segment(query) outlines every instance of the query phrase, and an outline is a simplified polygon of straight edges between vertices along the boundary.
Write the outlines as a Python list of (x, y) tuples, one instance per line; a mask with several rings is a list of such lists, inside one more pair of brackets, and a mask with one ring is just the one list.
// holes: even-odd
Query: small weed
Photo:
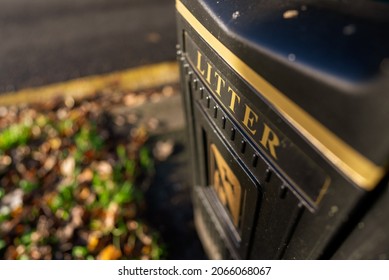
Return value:
[(4, 249), (7, 245), (7, 244), (4, 240), (0, 239), (0, 250)]
[(22, 179), (19, 183), (19, 187), (27, 194), (31, 192), (39, 187), (39, 184)]
[(76, 259), (85, 259), (85, 258), (88, 254), (88, 249), (86, 247), (82, 246), (75, 246), (74, 248), (73, 246), (72, 252), (72, 256)]
[(25, 246), (26, 246), (30, 245), (32, 241), (31, 237), (32, 233), (31, 232), (23, 234), (20, 238), (20, 243)]
[(150, 170), (153, 166), (149, 151), (146, 147), (142, 147), (140, 150), (140, 163), (142, 167), (148, 170)]
[(75, 142), (79, 151), (83, 153), (87, 152), (89, 150), (98, 151), (102, 148), (104, 143), (103, 140), (97, 132), (96, 127), (94, 124), (90, 124), (92, 125), (88, 125), (81, 127), (80, 131), (74, 136)]
[(7, 150), (17, 145), (22, 145), (26, 144), (29, 139), (31, 135), (31, 125), (27, 124), (19, 123), (21, 124), (14, 124), (12, 125), (0, 132), (0, 150)]

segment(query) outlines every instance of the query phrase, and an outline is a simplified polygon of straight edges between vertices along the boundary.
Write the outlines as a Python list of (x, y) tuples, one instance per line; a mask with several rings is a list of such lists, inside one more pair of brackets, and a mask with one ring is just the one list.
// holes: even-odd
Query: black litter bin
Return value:
[(388, 181), (389, 141), (389, 5), (383, 1), (297, 1), (211, 0), (177, 0), (178, 56), (194, 173), (193, 196), (195, 222), (199, 235), (210, 258), (219, 259), (370, 259), (389, 258), (389, 204)]

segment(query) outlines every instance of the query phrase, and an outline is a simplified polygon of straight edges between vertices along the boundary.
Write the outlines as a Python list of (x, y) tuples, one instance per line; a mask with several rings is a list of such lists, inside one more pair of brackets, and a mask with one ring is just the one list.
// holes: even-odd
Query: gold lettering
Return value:
[(265, 148), (269, 150), (272, 156), (276, 159), (277, 159), (276, 150), (276, 146), (277, 148), (280, 144), (280, 142), (278, 137), (265, 123), (264, 125), (264, 129), (261, 141), (260, 142)]
[(254, 125), (254, 121), (257, 122), (258, 120), (258, 116), (246, 103), (245, 107), (246, 106), (244, 118), (243, 123), (251, 133), (253, 135), (255, 135), (257, 131), (250, 128)]
[(231, 99), (229, 107), (231, 110), (231, 111), (235, 113), (235, 103), (237, 99), (238, 103), (240, 103), (240, 98), (237, 94), (233, 89), (230, 88), (232, 87), (228, 87), (228, 92), (231, 92)]
[(209, 84), (211, 85), (211, 78), (212, 66), (208, 61), (207, 63), (208, 66), (207, 71), (207, 75), (206, 79)]
[[(204, 78), (205, 77), (208, 84), (215, 88), (213, 89), (220, 98), (222, 89), (226, 87), (226, 82), (218, 72), (214, 70), (212, 65), (205, 59), (200, 51), (197, 51), (197, 63), (196, 68)], [(263, 123), (264, 127), (261, 139), (259, 143), (267, 150), (268, 150), (273, 158), (277, 159), (276, 149), (280, 146), (280, 142), (279, 138), (275, 132), (265, 123)], [(255, 113), (251, 107), (245, 104), (245, 110), (243, 119), (242, 123), (244, 124), (246, 128), (253, 136), (256, 135), (257, 131), (255, 128), (256, 123), (259, 121), (259, 116)], [(228, 87), (227, 91), (231, 94), (230, 101), (228, 107), (234, 114), (236, 108), (241, 102), (241, 98), (227, 83)], [(231, 191), (229, 191), (223, 196), (219, 195), (224, 203), (232, 199), (228, 197), (232, 195)], [(216, 79), (216, 84), (211, 84), (213, 75)], [(218, 173), (216, 177), (224, 174), (222, 169), (218, 171), (222, 174)], [(203, 63), (207, 63), (207, 67), (205, 70)], [(222, 185), (229, 185), (224, 182)], [(226, 188), (228, 190), (234, 188)], [(224, 179), (224, 176), (220, 177)], [(217, 183), (217, 180), (214, 181)], [(219, 185), (220, 183), (215, 185)]]
[(206, 70), (201, 69), (202, 55), (198, 50), (197, 53), (197, 63), (196, 68), (200, 71), (201, 75), (204, 75), (205, 71)]
[(220, 92), (222, 83), (223, 83), (223, 87), (225, 86), (225, 82), (221, 77), (219, 74), (220, 73), (215, 72), (215, 76), (217, 79), (217, 85), (215, 90), (218, 95), (221, 96), (221, 93)]

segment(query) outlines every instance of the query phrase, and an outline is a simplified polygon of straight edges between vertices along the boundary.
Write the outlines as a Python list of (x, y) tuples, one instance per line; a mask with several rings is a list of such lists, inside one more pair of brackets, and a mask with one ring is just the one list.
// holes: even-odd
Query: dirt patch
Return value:
[[(75, 100), (71, 97), (27, 105), (0, 107), (0, 209), (0, 257), (10, 259), (157, 259), (161, 258), (176, 259), (203, 259), (204, 254), (194, 229), (190, 196), (190, 185), (183, 128), (178, 125), (172, 130), (168, 119), (160, 120), (158, 113), (158, 105), (168, 98), (176, 98), (178, 93), (176, 85), (134, 93), (111, 87), (90, 97)], [(146, 114), (147, 106), (154, 106), (154, 115)]]

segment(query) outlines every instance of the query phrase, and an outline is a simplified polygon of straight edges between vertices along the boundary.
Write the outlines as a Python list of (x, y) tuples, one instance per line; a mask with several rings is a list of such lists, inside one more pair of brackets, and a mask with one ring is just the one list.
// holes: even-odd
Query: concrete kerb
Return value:
[(7, 92), (0, 94), (0, 106), (5, 106), (23, 103), (28, 103), (41, 102), (52, 98), (64, 96), (70, 96), (74, 98), (80, 98), (95, 94), (98, 91), (113, 85), (129, 91), (136, 91), (163, 86), (169, 84), (178, 83), (179, 77), (178, 66), (176, 62), (163, 62), (165, 63), (154, 64), (130, 69), (102, 75), (97, 75), (44, 86), (40, 87), (23, 89), (19, 91), (11, 92)]

